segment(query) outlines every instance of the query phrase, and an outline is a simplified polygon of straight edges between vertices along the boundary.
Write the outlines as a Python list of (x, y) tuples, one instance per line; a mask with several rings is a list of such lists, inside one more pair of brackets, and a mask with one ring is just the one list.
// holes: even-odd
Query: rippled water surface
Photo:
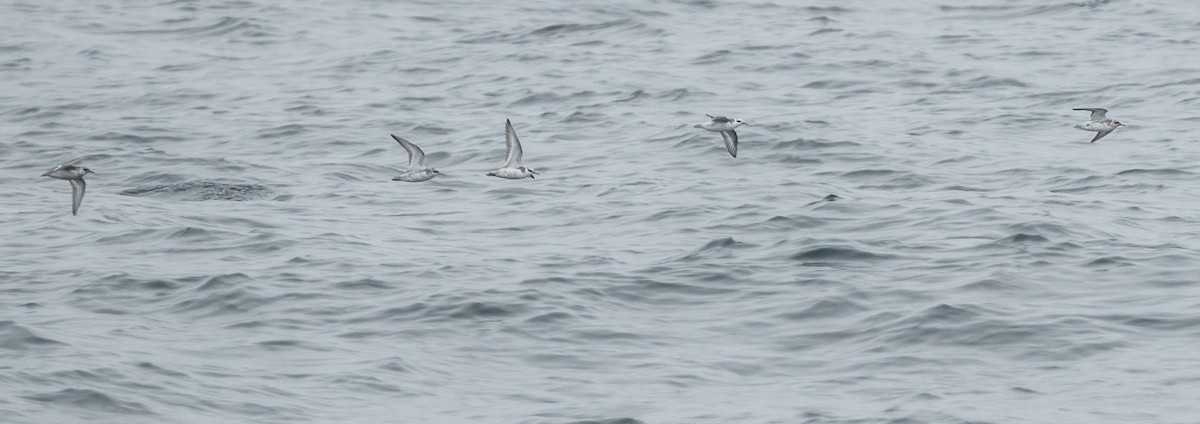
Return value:
[[(242, 1), (96, 2), (3, 1), (0, 19), (0, 394), (0, 414), (10, 423), (983, 423), (1188, 423), (1200, 420), (1200, 260), (1200, 154), (1195, 146), (1200, 116), (1200, 6), (1191, 0), (745, 1)], [(502, 164), (504, 119), (512, 119), (539, 179), (514, 181), (483, 176)], [(71, 216), (68, 183), (38, 176), (56, 164), (78, 160), (94, 170), (79, 216)], [(406, 168), (406, 157), (389, 132), (413, 140), (445, 176), (417, 184), (389, 180)], [(693, 128), (708, 113), (745, 118), (738, 158), (728, 156), (718, 134)], [(1096, 143), (1072, 126), (1088, 119), (1077, 107), (1103, 107), (1128, 126)]]

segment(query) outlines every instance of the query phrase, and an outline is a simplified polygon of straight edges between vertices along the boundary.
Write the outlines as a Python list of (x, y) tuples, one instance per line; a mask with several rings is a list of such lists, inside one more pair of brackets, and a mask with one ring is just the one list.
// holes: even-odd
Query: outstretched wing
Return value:
[(72, 214), (77, 216), (77, 212), (80, 207), (86, 188), (86, 183), (82, 178), (70, 179), (69, 181), (72, 187)]
[(727, 131), (722, 131), (721, 134), (728, 151), (732, 156), (736, 158), (737, 154), (738, 144), (738, 137), (735, 131), (731, 130)]
[(712, 122), (719, 123), (728, 123), (733, 121), (725, 116), (721, 116), (705, 115), (710, 117), (712, 121)]
[(1087, 111), (1091, 112), (1090, 121), (1102, 121), (1106, 119), (1107, 110), (1102, 108), (1076, 108), (1072, 110)]
[(409, 154), (409, 165), (410, 169), (424, 169), (424, 159), (425, 155), (419, 147), (412, 143), (400, 137), (390, 134), (392, 138), (396, 140)]
[(1112, 132), (1112, 130), (1108, 130), (1104, 131), (1098, 131), (1096, 135), (1091, 141), (1091, 143), (1093, 143)]
[(516, 167), (521, 165), (523, 151), (515, 130), (512, 125), (510, 120), (506, 120), (505, 137), (506, 148), (505, 167)]

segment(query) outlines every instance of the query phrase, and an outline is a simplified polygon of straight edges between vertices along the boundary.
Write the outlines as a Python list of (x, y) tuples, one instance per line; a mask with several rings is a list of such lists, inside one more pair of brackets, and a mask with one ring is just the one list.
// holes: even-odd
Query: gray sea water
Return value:
[[(138, 1), (22, 0), (0, 4), (0, 422), (11, 423), (1200, 423), (1200, 153), (1195, 140), (1200, 121), (1200, 4), (1192, 0), (682, 1)], [(483, 176), (502, 164), (504, 119), (512, 119), (539, 179), (514, 181)], [(389, 132), (415, 141), (446, 176), (418, 184), (389, 181), (408, 160)], [(74, 159), (94, 169), (79, 216), (70, 215), (70, 185), (39, 174)], [(707, 113), (745, 118), (738, 158), (728, 156), (718, 134), (695, 129)], [(1128, 126), (1091, 145), (1092, 134), (1071, 127), (1088, 119), (1077, 107), (1103, 107)]]

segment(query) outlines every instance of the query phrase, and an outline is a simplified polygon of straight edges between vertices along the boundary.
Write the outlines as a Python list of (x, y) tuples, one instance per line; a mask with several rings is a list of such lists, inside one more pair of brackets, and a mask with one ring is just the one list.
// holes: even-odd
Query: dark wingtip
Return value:
[(389, 134), (393, 139), (399, 143), (401, 139), (393, 134)]

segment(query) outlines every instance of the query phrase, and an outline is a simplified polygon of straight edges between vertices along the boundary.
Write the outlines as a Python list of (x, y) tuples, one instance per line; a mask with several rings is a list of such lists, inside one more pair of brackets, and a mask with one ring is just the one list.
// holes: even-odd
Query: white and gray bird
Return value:
[(710, 118), (710, 121), (696, 125), (693, 127), (720, 133), (729, 152), (736, 159), (738, 147), (738, 136), (734, 129), (742, 125), (750, 125), (740, 118), (728, 118), (724, 116), (705, 115)]
[(424, 163), (425, 155), (419, 147), (412, 143), (395, 135), (388, 134), (406, 150), (409, 156), (409, 170), (391, 179), (394, 181), (419, 182), (430, 180), (438, 175), (445, 175), (436, 169), (432, 168), (427, 168)]
[(1089, 111), (1091, 115), (1088, 121), (1074, 127), (1078, 129), (1097, 132), (1095, 137), (1090, 141), (1093, 143), (1124, 125), (1120, 122), (1106, 117), (1107, 110), (1100, 108), (1076, 108), (1072, 110), (1083, 111)]
[(59, 165), (41, 175), (43, 176), (66, 180), (71, 184), (72, 190), (72, 214), (76, 215), (80, 207), (86, 188), (86, 183), (83, 178), (86, 174), (90, 173), (95, 174), (88, 167), (79, 165), (67, 164)]
[(534, 169), (523, 166), (522, 161), (523, 150), (510, 120), (506, 120), (505, 137), (506, 148), (505, 163), (503, 167), (485, 175), (509, 179), (514, 179), (535, 178), (534, 175), (540, 175)]

